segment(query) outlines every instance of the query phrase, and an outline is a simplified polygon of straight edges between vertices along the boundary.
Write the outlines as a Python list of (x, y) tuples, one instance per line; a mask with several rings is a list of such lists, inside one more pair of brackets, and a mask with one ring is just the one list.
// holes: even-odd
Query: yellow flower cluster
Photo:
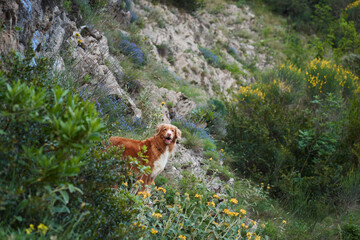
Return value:
[(285, 93), (286, 92), (290, 93), (291, 91), (290, 87), (285, 83), (283, 82), (279, 79), (275, 80), (277, 79), (275, 79), (272, 84), (278, 87), (281, 91), (281, 92)]
[(248, 226), (244, 223), (242, 223), (241, 226), (242, 228), (247, 229), (248, 229)]
[(228, 215), (229, 216), (237, 216), (240, 214), (237, 212), (233, 212), (228, 209), (224, 209), (223, 212), (224, 213)]
[(148, 198), (152, 195), (151, 194), (145, 191), (141, 192), (143, 191), (139, 191), (137, 194), (138, 196), (142, 195), (144, 199)]
[(142, 229), (145, 229), (145, 225), (142, 224), (138, 222), (134, 222), (133, 225), (138, 227)]
[(178, 238), (184, 240), (186, 240), (186, 236), (180, 235), (179, 234)]
[(300, 73), (301, 73), (301, 69), (292, 64), (287, 65), (283, 64), (280, 66), (280, 69), (287, 69), (291, 71), (291, 72)]
[(123, 182), (122, 185), (127, 186), (128, 186), (128, 183), (127, 182)]
[(354, 2), (349, 4), (350, 5), (347, 5), (345, 9), (346, 11), (356, 7), (360, 4), (360, 0), (358, 0)]
[(217, 195), (215, 194), (214, 193), (213, 198), (219, 199), (221, 198)]
[(241, 208), (240, 212), (242, 215), (246, 215), (246, 210), (242, 209)]
[(239, 88), (238, 93), (244, 97), (240, 100), (243, 101), (244, 101), (246, 97), (251, 96), (253, 96), (260, 97), (263, 101), (265, 97), (265, 94), (259, 89), (258, 88), (252, 89), (252, 88), (250, 85), (245, 87), (242, 86)]
[(306, 73), (306, 78), (309, 84), (308, 87), (309, 88), (317, 89), (322, 94), (324, 87), (328, 85), (328, 81), (334, 81), (342, 88), (344, 88), (346, 83), (352, 81), (355, 83), (358, 79), (354, 74), (338, 65), (332, 63), (330, 61), (317, 58), (312, 60), (308, 67), (308, 71)]
[(212, 202), (207, 202), (207, 205), (210, 206), (215, 207), (215, 203), (211, 201)]
[(197, 198), (202, 199), (202, 195), (196, 194), (195, 193), (195, 198)]
[(140, 179), (141, 180), (138, 180), (137, 179), (136, 184), (144, 184), (144, 181)]
[(153, 228), (151, 228), (151, 234), (155, 235), (156, 234), (159, 232)]
[(233, 197), (230, 201), (231, 203), (236, 204), (239, 202), (234, 198)]
[(37, 226), (38, 232), (39, 232), (43, 235), (47, 234), (46, 233), (49, 229), (47, 226), (42, 223), (41, 223)]
[(261, 236), (259, 236), (254, 232), (255, 233), (247, 232), (246, 237), (249, 239), (253, 238), (251, 237), (254, 236), (254, 240), (261, 240)]
[(246, 235), (248, 239), (251, 239), (252, 235), (253, 234), (249, 232), (248, 231)]
[(163, 217), (162, 216), (162, 214), (153, 212), (152, 216), (153, 216), (158, 219), (159, 218)]
[(154, 188), (158, 191), (161, 191), (165, 194), (166, 193), (166, 189), (165, 189), (161, 187), (157, 188)]
[[(42, 223), (40, 223), (37, 227), (37, 232), (41, 234), (41, 235), (45, 235), (49, 229), (47, 226)], [(25, 229), (25, 230), (27, 234), (31, 234), (35, 229), (35, 228), (33, 224), (31, 224), (30, 223), (29, 228)]]
[(25, 229), (26, 233), (29, 234), (33, 232), (33, 230), (35, 230), (34, 226), (35, 225), (31, 224), (30, 223), (29, 228)]

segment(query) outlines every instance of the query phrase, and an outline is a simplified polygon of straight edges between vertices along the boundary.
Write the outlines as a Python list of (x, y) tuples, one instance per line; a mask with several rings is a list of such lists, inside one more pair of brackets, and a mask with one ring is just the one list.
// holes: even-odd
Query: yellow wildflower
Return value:
[(248, 231), (246, 235), (248, 239), (251, 239), (252, 233), (249, 232)]
[(127, 182), (123, 182), (122, 185), (127, 186), (128, 186), (128, 183)]
[(349, 4), (350, 5), (346, 5), (348, 6), (345, 8), (346, 11), (356, 7), (360, 4), (360, 0), (358, 0), (354, 2)]
[(145, 191), (144, 192), (140, 191), (139, 191), (137, 195), (139, 196), (142, 195), (144, 199), (145, 199), (151, 196), (151, 194)]
[(180, 235), (179, 234), (178, 238), (184, 240), (186, 240), (186, 236)]
[(166, 189), (165, 189), (161, 187), (160, 187), (156, 189), (158, 190), (156, 191), (161, 191), (165, 194), (166, 193)]
[(144, 181), (140, 179), (141, 180), (136, 181), (137, 184), (144, 184)]
[(213, 198), (219, 199), (219, 196), (215, 194), (214, 193)]
[(80, 37), (81, 35), (79, 33), (75, 33), (76, 38), (77, 37)]
[(283, 220), (282, 223), (285, 224), (287, 223), (286, 220)]
[(215, 203), (211, 201), (212, 202), (207, 202), (207, 205), (210, 206), (215, 207)]
[(26, 233), (28, 234), (32, 233), (34, 229), (35, 229), (33, 224), (31, 224), (30, 223), (29, 228), (25, 229)]
[(242, 209), (240, 210), (240, 214), (245, 215), (246, 215), (246, 210)]
[(257, 222), (252, 220), (251, 221), (252, 226), (253, 225), (257, 225)]
[(212, 223), (218, 226), (220, 224), (214, 221)]
[(214, 159), (211, 157), (210, 156), (209, 161), (212, 161)]
[(151, 228), (151, 233), (155, 235), (156, 234), (159, 232), (153, 228)]
[(202, 197), (202, 195), (196, 194), (195, 193), (195, 198), (197, 198), (201, 199)]
[(78, 43), (82, 43), (82, 40), (80, 39), (77, 40)]
[(153, 212), (152, 216), (154, 216), (156, 218), (161, 218), (162, 216), (162, 214)]
[(162, 106), (166, 104), (165, 102), (161, 102), (161, 106)]
[(224, 150), (222, 149), (219, 150), (222, 152), (224, 152)]
[(243, 228), (247, 227), (246, 226), (245, 223), (242, 223), (241, 226)]
[(236, 204), (239, 202), (234, 198), (233, 197), (230, 201), (231, 203)]
[(43, 235), (47, 234), (46, 233), (49, 229), (47, 226), (42, 223), (41, 223), (37, 226), (38, 232), (39, 232)]

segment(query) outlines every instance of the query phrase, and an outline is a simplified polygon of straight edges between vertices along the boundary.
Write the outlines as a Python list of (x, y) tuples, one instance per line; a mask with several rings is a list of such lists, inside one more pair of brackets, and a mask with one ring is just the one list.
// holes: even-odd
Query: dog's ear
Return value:
[(156, 131), (156, 135), (157, 135), (161, 132), (161, 128), (162, 129), (164, 124), (159, 124), (161, 125), (157, 126)]
[(181, 135), (182, 133), (176, 126), (176, 132), (175, 130), (176, 136), (177, 139), (181, 139)]

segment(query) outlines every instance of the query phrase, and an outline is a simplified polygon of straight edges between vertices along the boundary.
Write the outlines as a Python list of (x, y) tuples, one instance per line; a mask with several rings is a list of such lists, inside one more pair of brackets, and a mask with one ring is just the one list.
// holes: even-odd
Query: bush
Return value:
[(173, 119), (172, 124), (173, 124), (182, 130), (183, 135), (185, 139), (183, 143), (185, 147), (198, 151), (203, 150), (205, 146), (207, 148), (204, 150), (209, 150), (208, 148), (212, 148), (216, 145), (214, 145), (214, 141), (210, 135), (204, 127), (197, 126), (194, 122), (186, 120), (182, 118), (178, 118), (174, 120)]
[[(24, 57), (17, 54), (6, 63), (17, 62), (17, 65), (2, 65), (5, 75), (1, 72), (0, 89), (0, 120), (2, 128), (0, 130), (1, 168), (0, 189), (0, 200), (1, 224), (10, 227), (15, 231), (22, 231), (31, 224), (38, 226), (37, 230), (30, 228), (33, 236), (45, 235), (49, 231), (56, 235), (67, 227), (71, 230), (78, 220), (82, 219), (83, 211), (71, 210), (68, 205), (73, 194), (82, 191), (71, 182), (71, 178), (77, 175), (84, 164), (85, 151), (96, 141), (100, 140), (100, 134), (104, 128), (94, 104), (90, 102), (81, 101), (80, 96), (56, 86), (52, 88), (45, 84), (51, 81), (45, 70), (47, 66), (42, 65), (45, 61), (41, 59), (33, 59), (31, 54)], [(12, 79), (16, 74), (17, 80)], [(32, 64), (33, 60), (38, 64)]]
[(200, 47), (199, 48), (200, 52), (202, 53), (204, 57), (207, 61), (207, 62), (215, 67), (220, 67), (220, 65), (221, 61), (219, 57), (215, 55), (212, 51), (206, 48)]
[[(359, 107), (354, 104), (357, 100), (357, 90), (358, 80), (356, 76), (340, 67), (324, 60), (314, 59), (304, 72), (291, 65), (283, 65), (262, 77), (262, 81), (245, 87), (240, 87), (237, 93), (233, 95), (232, 101), (227, 103), (228, 119), (226, 141), (229, 147), (228, 151), (233, 152), (235, 160), (232, 165), (239, 173), (257, 180), (259, 182), (268, 182), (274, 186), (271, 191), (273, 195), (281, 198), (289, 209), (301, 216), (321, 219), (330, 211), (336, 210), (332, 206), (342, 203), (343, 199), (333, 197), (343, 191), (354, 191), (347, 187), (344, 177), (354, 169), (358, 169), (356, 147), (358, 142), (350, 132), (357, 131), (357, 120)], [(325, 204), (320, 204), (327, 198), (333, 199)], [(348, 132), (348, 128), (354, 129)]]
[(328, 93), (330, 93), (347, 98), (351, 97), (356, 87), (358, 77), (346, 70), (340, 66), (331, 63), (330, 61), (318, 59), (314, 59), (309, 65), (306, 74), (306, 83), (307, 89), (312, 97), (316, 95), (324, 96)]
[(135, 174), (129, 171), (129, 166), (135, 166), (139, 163), (134, 159), (128, 159), (122, 157), (123, 148), (111, 147), (102, 144), (94, 147), (87, 153), (88, 162), (82, 169), (75, 181), (78, 186), (83, 190), (84, 195), (78, 195), (77, 204), (83, 204), (85, 209), (89, 212), (87, 219), (81, 227), (85, 234), (84, 238), (93, 238), (97, 239), (102, 238), (108, 239), (109, 238), (134, 239), (141, 236), (141, 228), (128, 228), (136, 219), (137, 215), (143, 211), (144, 205), (140, 198), (136, 196), (136, 192), (141, 186), (140, 182), (135, 182), (136, 177)]
[(133, 61), (133, 62), (139, 66), (143, 65), (147, 62), (146, 61), (145, 57), (141, 49), (135, 43), (131, 43), (129, 40), (125, 39), (124, 39), (120, 42), (120, 46), (119, 47), (121, 52), (127, 56), (129, 56)]
[(171, 0), (174, 5), (185, 10), (189, 12), (193, 12), (205, 6), (205, 0)]

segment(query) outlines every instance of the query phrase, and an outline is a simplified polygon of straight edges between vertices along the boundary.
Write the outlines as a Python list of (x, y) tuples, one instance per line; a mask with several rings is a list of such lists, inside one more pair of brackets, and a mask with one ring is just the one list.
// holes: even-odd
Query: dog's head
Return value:
[(164, 140), (164, 143), (168, 145), (176, 141), (176, 140), (181, 138), (181, 132), (176, 126), (169, 124), (162, 124), (157, 127), (156, 132), (157, 132), (156, 135), (160, 137), (160, 138)]

